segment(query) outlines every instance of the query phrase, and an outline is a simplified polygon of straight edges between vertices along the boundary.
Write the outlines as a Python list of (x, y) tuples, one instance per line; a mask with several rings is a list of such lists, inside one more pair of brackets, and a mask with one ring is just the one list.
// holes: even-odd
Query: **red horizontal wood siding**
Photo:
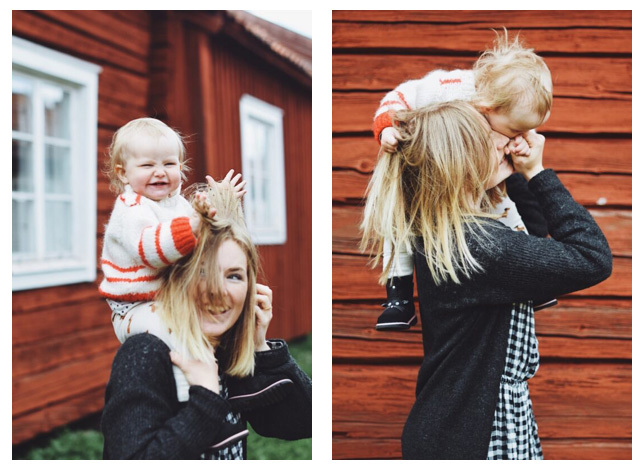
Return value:
[(559, 299), (561, 305), (537, 313), (536, 324), (542, 360), (539, 372), (531, 382), (531, 393), (546, 459), (631, 459), (631, 371), (632, 343), (631, 320), (632, 270), (631, 11), (334, 11), (333, 16), (333, 114), (333, 459), (400, 459), (400, 434), (413, 400), (416, 376), (422, 357), (421, 324), (406, 332), (378, 332), (373, 329), (385, 292), (376, 282), (378, 271), (368, 268), (369, 259), (358, 251), (362, 202), (379, 147), (371, 134), (372, 117), (382, 96), (404, 80), (419, 78), (432, 69), (468, 68), (494, 37), (490, 29), (506, 26), (511, 33), (520, 30), (525, 41), (544, 57), (553, 74), (555, 99), (550, 120), (539, 130), (547, 137), (545, 163), (556, 171), (576, 199), (589, 208), (609, 240), (614, 259), (613, 276), (597, 286)]

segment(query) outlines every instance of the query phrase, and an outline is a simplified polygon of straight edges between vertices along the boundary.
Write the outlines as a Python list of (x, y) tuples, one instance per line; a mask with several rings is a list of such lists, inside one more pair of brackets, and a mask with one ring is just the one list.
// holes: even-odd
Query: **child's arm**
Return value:
[[(396, 145), (398, 140), (392, 144), (391, 130), (385, 135), (384, 130), (393, 127), (392, 116), (397, 111), (409, 109), (414, 109), (432, 104), (458, 100), (471, 100), (475, 95), (474, 76), (472, 70), (454, 70), (450, 71), (436, 70), (429, 73), (420, 79), (406, 81), (387, 94), (381, 101), (374, 117), (373, 128), (374, 136), (379, 143), (384, 143), (383, 138), (387, 138), (386, 145)], [(384, 145), (382, 150), (387, 151)]]
[(117, 238), (118, 242), (132, 259), (139, 260), (142, 264), (155, 269), (160, 269), (175, 262), (192, 251), (196, 244), (196, 238), (193, 232), (190, 215), (176, 217), (165, 222), (159, 222), (158, 216), (149, 208), (139, 204), (130, 206), (123, 204), (115, 209), (114, 219), (118, 220), (119, 228)]

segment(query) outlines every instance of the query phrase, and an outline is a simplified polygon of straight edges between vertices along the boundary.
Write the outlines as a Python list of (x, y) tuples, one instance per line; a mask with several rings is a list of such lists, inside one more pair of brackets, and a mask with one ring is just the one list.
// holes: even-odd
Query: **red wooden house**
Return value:
[(13, 386), (13, 444), (103, 409), (104, 388), (118, 343), (110, 326), (109, 309), (96, 290), (102, 276), (97, 268), (103, 229), (115, 199), (101, 170), (113, 132), (129, 120), (146, 115), (159, 118), (186, 135), (191, 168), (190, 182), (203, 181), (206, 174), (221, 178), (231, 167), (242, 172), (252, 188), (245, 202), (247, 217), (263, 263), (263, 279), (274, 291), (274, 319), (268, 335), (292, 339), (311, 332), (311, 40), (241, 11), (13, 11), (13, 44), (13, 294), (12, 298)]
[(423, 77), (430, 69), (470, 68), (479, 53), (493, 42), (492, 28), (506, 27), (511, 33), (521, 31), (525, 42), (545, 58), (554, 78), (554, 104), (550, 120), (540, 129), (547, 138), (545, 163), (555, 170), (576, 199), (588, 208), (608, 238), (614, 257), (613, 275), (595, 287), (559, 299), (559, 306), (538, 312), (535, 319), (541, 354), (541, 367), (529, 386), (546, 459), (631, 459), (631, 208), (631, 52), (631, 11), (334, 11), (333, 16), (333, 453), (334, 459), (399, 458), (401, 430), (413, 402), (416, 376), (422, 357), (421, 324), (405, 332), (376, 332), (374, 326), (385, 291), (376, 282), (378, 272), (367, 268), (367, 258), (358, 251), (362, 198), (379, 149), (369, 129), (380, 98), (404, 80)]

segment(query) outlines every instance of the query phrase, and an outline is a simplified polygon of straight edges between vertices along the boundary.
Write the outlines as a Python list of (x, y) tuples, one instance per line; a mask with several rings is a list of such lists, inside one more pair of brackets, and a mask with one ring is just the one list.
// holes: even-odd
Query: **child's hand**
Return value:
[(218, 364), (215, 359), (211, 364), (194, 359), (183, 358), (178, 352), (170, 351), (170, 358), (173, 364), (180, 368), (185, 375), (187, 382), (191, 385), (198, 385), (210, 390), (219, 395), (219, 385)]
[(393, 127), (386, 127), (381, 133), (380, 139), (381, 145), (381, 151), (389, 153), (393, 153), (397, 148), (398, 142), (401, 138), (400, 132)]
[(272, 290), (267, 286), (258, 283), (256, 284), (257, 290), (257, 304), (255, 308), (255, 318), (256, 322), (255, 327), (255, 351), (264, 351), (269, 349), (269, 348), (266, 342), (266, 333), (272, 318)]
[(212, 207), (208, 200), (207, 195), (203, 192), (197, 192), (193, 200), (193, 206), (195, 211), (190, 218), (190, 223), (193, 234), (197, 236), (200, 229), (202, 215), (212, 219), (216, 213), (216, 208)]
[(231, 169), (220, 183), (215, 182), (213, 178), (209, 176), (205, 176), (209, 186), (213, 187), (217, 184), (229, 184), (238, 199), (240, 199), (248, 192), (244, 188), (247, 182), (244, 180), (239, 181), (242, 175), (238, 174), (233, 178), (234, 171), (235, 170)]
[(514, 167), (516, 172), (521, 173), (524, 177), (528, 181), (538, 173), (544, 169), (542, 160), (543, 156), (543, 151), (545, 143), (545, 137), (534, 130), (528, 132), (523, 134), (523, 136), (530, 149), (529, 155), (525, 156), (519, 155), (512, 153), (511, 155)]
[(507, 146), (507, 153), (513, 154), (519, 156), (530, 156), (530, 147), (528, 143), (522, 135), (519, 135), (510, 140)]

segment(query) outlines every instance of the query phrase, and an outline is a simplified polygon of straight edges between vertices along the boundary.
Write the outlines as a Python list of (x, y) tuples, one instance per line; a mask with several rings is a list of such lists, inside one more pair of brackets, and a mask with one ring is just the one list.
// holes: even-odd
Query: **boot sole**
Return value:
[(409, 322), (399, 322), (377, 323), (375, 329), (378, 330), (406, 330), (413, 326), (417, 324), (417, 317), (415, 314)]

